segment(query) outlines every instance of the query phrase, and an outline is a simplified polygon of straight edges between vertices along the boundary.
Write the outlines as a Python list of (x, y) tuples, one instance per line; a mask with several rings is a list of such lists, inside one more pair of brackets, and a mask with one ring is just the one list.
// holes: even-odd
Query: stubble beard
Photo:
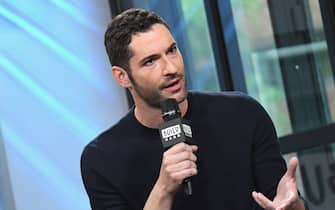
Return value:
[[(141, 87), (130, 74), (129, 77), (133, 85), (134, 90), (137, 94), (148, 106), (156, 109), (160, 109), (160, 102), (166, 99), (170, 97), (169, 96), (165, 96), (161, 93), (164, 89), (161, 84), (157, 89)], [(184, 76), (183, 75), (179, 75), (177, 76), (173, 76), (172, 80), (173, 79), (177, 77), (184, 81), (184, 84), (180, 91), (182, 91), (182, 97), (180, 98), (176, 98), (177, 102), (179, 103), (183, 102), (186, 98), (187, 97), (186, 84), (186, 80)]]

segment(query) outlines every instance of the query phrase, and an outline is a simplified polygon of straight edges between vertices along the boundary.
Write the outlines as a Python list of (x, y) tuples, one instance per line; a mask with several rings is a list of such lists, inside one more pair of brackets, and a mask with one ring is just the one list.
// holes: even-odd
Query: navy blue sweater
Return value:
[[(188, 94), (189, 107), (184, 118), (192, 123), (193, 138), (198, 146), (197, 159), (198, 176), (192, 177), (193, 196), (186, 196), (181, 188), (176, 194), (173, 205), (173, 210), (225, 210), (247, 210), (259, 208), (252, 199), (251, 192), (254, 190), (262, 192), (271, 199), (275, 196), (277, 184), (286, 170), (286, 165), (281, 155), (274, 127), (270, 118), (261, 106), (248, 96), (235, 92), (215, 93), (209, 94), (193, 92)], [(131, 109), (128, 114), (115, 125), (100, 135), (86, 146), (83, 152), (81, 162), (82, 178), (93, 210), (133, 210), (142, 209), (159, 175), (160, 167), (163, 151), (158, 130), (145, 127), (138, 122), (134, 115), (134, 109)]]

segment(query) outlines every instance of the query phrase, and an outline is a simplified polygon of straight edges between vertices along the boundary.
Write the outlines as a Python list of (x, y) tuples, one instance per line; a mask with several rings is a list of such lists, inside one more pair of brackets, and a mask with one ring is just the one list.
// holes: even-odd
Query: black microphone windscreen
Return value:
[(173, 98), (169, 98), (162, 101), (161, 101), (160, 105), (161, 105), (162, 116), (165, 121), (170, 120), (181, 116), (180, 111), (177, 100)]

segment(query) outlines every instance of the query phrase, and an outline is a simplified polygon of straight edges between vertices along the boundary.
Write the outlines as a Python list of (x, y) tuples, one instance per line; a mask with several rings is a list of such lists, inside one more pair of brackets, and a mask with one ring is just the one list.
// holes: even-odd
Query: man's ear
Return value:
[(112, 74), (114, 78), (122, 87), (127, 88), (131, 87), (131, 81), (129, 79), (128, 72), (126, 70), (121, 67), (117, 66), (112, 66)]

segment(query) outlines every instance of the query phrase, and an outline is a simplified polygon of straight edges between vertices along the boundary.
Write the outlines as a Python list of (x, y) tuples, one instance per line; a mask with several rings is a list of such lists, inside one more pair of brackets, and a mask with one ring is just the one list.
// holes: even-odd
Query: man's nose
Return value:
[(178, 69), (175, 63), (174, 62), (174, 61), (167, 57), (164, 58), (163, 74), (166, 75), (175, 74), (178, 70)]

